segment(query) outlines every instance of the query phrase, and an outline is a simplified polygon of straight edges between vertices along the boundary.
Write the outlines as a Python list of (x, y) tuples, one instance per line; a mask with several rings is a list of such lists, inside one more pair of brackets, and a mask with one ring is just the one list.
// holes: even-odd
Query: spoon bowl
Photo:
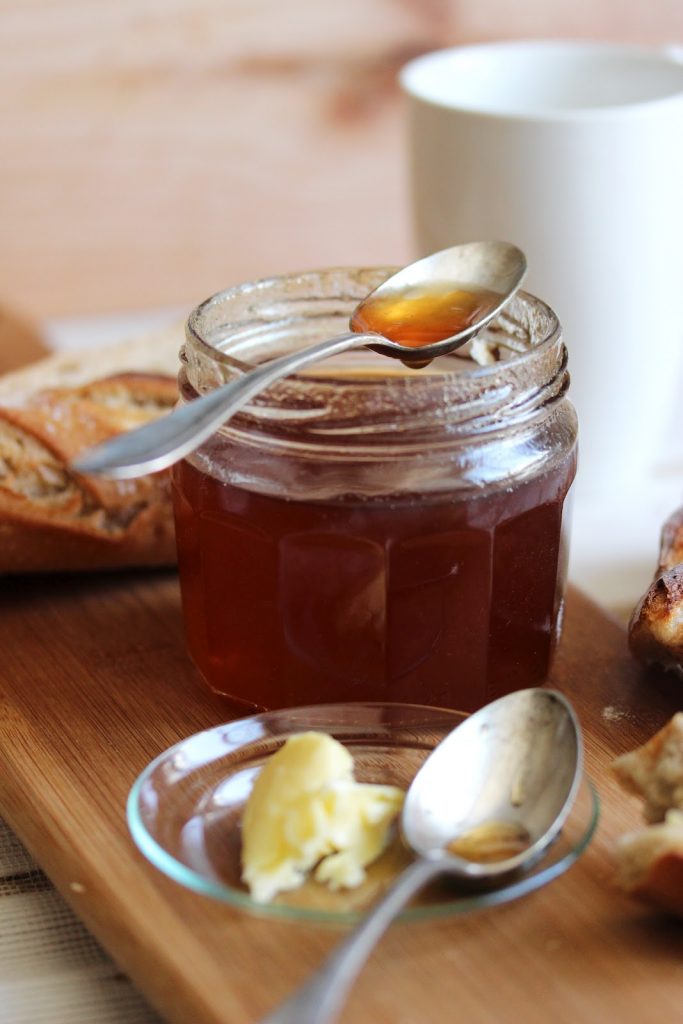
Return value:
[[(580, 730), (571, 705), (557, 692), (530, 688), (507, 695), (469, 717), (436, 748), (416, 776), (406, 796), (401, 819), (403, 838), (418, 856), (430, 858), (446, 856), (453, 861), (448, 873), (461, 875), (466, 879), (484, 881), (531, 868), (562, 828), (575, 798), (582, 774), (582, 748)], [(519, 851), (511, 855), (486, 861), (468, 860), (449, 851), (449, 844), (461, 837), (488, 826), (506, 831), (510, 825), (526, 837)]]
[[(395, 273), (365, 297), (351, 314), (350, 323), (353, 330), (370, 336), (363, 344), (379, 353), (419, 367), (462, 346), (494, 320), (520, 287), (526, 273), (526, 259), (521, 250), (509, 243), (495, 241), (462, 244), (428, 255)], [(425, 320), (436, 319), (431, 331), (425, 329)], [(385, 329), (373, 333), (372, 326)]]
[[(252, 398), (277, 381), (315, 362), (364, 345), (417, 368), (463, 345), (493, 320), (517, 291), (526, 273), (526, 258), (516, 246), (501, 242), (476, 242), (450, 248), (424, 258), (397, 272), (360, 302), (351, 318), (352, 330), (272, 360), (247, 371), (243, 375), (178, 408), (167, 415), (85, 451), (70, 463), (75, 473), (101, 475), (117, 479), (132, 478), (164, 469), (188, 455)], [(440, 330), (425, 343), (416, 333), (427, 308), (432, 289), (445, 311)], [(396, 304), (400, 295), (408, 308), (407, 320), (400, 323), (400, 335), (413, 343), (405, 344), (386, 336), (386, 331), (367, 330), (367, 323), (392, 329), (395, 324), (386, 311)], [(204, 302), (188, 318), (187, 332), (199, 335)], [(475, 296), (476, 300), (448, 307), (448, 295)]]

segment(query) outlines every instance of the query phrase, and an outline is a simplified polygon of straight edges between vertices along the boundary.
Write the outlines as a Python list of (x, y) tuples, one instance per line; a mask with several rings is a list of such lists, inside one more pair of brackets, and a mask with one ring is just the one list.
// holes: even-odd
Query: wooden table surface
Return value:
[[(136, 850), (127, 832), (123, 807), (131, 783), (150, 758), (181, 737), (230, 717), (225, 703), (204, 693), (183, 648), (177, 581), (173, 572), (71, 578), (63, 577), (5, 580), (0, 599), (0, 742), (4, 767), (0, 775), (0, 809), (80, 916), (167, 1019), (180, 1024), (244, 1024), (258, 1020), (314, 968), (342, 933), (339, 928), (257, 918), (186, 891), (153, 869)], [(681, 705), (680, 685), (661, 675), (643, 673), (626, 653), (623, 630), (580, 594), (571, 592), (565, 628), (552, 682), (574, 701), (586, 733), (587, 769), (596, 783), (604, 806), (597, 835), (583, 859), (552, 885), (516, 903), (472, 916), (393, 926), (364, 971), (341, 1019), (366, 1024), (463, 1019), (475, 1024), (511, 1022), (585, 1024), (665, 1024), (679, 1020), (683, 988), (683, 927), (621, 896), (613, 886), (612, 848), (616, 835), (640, 823), (637, 803), (619, 792), (607, 769), (614, 755), (644, 740)]]

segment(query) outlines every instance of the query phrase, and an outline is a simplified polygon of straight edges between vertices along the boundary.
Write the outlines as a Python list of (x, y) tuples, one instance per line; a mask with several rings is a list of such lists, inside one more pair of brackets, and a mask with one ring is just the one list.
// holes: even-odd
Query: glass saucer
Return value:
[[(187, 888), (255, 913), (300, 920), (345, 923), (357, 921), (411, 858), (398, 836), (368, 870), (365, 882), (356, 889), (333, 892), (313, 880), (265, 905), (254, 902), (240, 879), (241, 820), (244, 806), (262, 764), (293, 734), (310, 730), (324, 731), (350, 748), (357, 781), (397, 785), (406, 790), (425, 759), (438, 743), (467, 716), (458, 712), (411, 705), (361, 703), (314, 706), (270, 712), (230, 722), (191, 736), (168, 749), (148, 765), (132, 786), (127, 805), (128, 824), (136, 845), (155, 867)], [(585, 850), (594, 833), (599, 813), (597, 794), (584, 778), (573, 809), (558, 839), (534, 871), (496, 891), (466, 895), (447, 880), (429, 886), (403, 914), (403, 920), (461, 913), (513, 900), (542, 886), (567, 870)]]

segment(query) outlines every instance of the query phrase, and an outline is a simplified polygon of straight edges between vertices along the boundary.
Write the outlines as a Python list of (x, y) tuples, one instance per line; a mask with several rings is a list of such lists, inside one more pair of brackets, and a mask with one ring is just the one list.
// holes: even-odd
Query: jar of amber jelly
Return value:
[[(277, 383), (255, 399), (172, 471), (180, 578), (188, 649), (211, 689), (254, 709), (343, 701), (386, 701), (419, 703), (469, 711), (506, 692), (542, 683), (548, 672), (561, 623), (566, 570), (565, 498), (575, 473), (576, 416), (567, 398), (566, 352), (554, 312), (535, 297), (521, 292), (471, 347), (417, 370), (365, 349), (351, 351)], [(326, 270), (243, 284), (216, 295), (195, 309), (188, 322), (179, 383), (186, 402), (262, 361), (345, 331), (356, 303), (390, 274), (391, 268)]]

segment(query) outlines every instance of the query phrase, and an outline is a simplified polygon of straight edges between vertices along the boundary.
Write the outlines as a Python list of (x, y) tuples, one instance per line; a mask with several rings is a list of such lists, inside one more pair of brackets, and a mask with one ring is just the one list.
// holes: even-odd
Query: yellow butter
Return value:
[(365, 867), (380, 855), (388, 842), (389, 829), (403, 802), (403, 792), (397, 787), (357, 783), (354, 779), (352, 756), (343, 745), (325, 733), (307, 732), (293, 737), (265, 764), (256, 781), (244, 812), (242, 843), (242, 876), (256, 902), (270, 902), (277, 893), (297, 888), (315, 867), (315, 880), (329, 884), (333, 889), (355, 887), (365, 879)]

